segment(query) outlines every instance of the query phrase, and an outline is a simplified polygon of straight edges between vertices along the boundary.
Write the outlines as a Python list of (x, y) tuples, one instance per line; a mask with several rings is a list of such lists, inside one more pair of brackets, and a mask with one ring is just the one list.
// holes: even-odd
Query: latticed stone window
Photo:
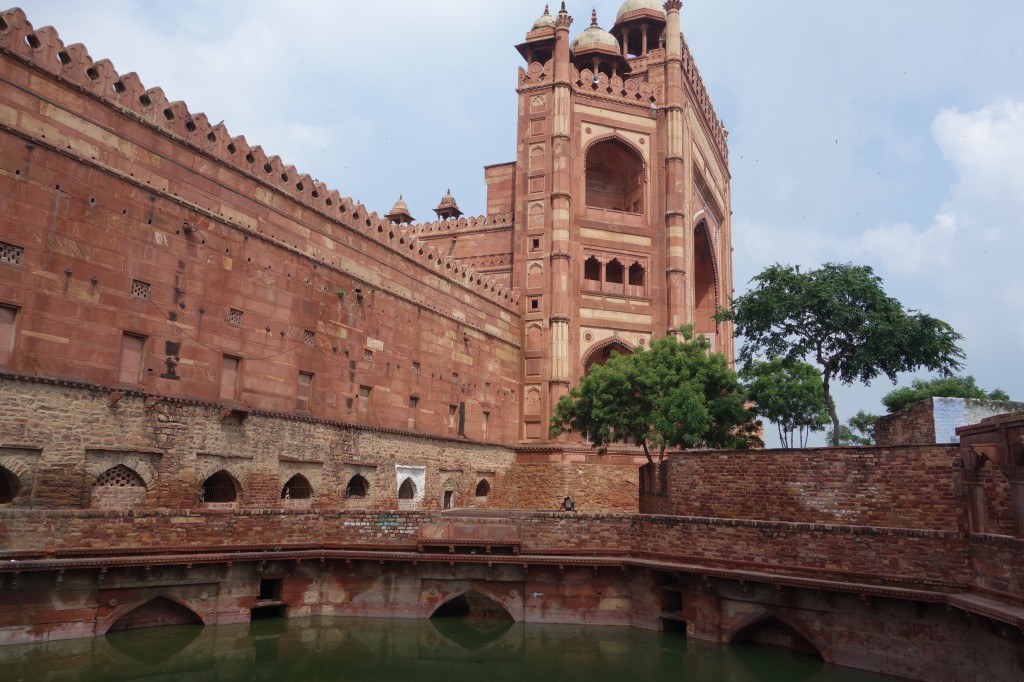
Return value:
[(150, 296), (150, 284), (142, 281), (133, 279), (131, 286), (131, 293), (133, 297), (144, 299), (148, 299)]
[(373, 359), (373, 351), (368, 349), (364, 349), (363, 358), (364, 360), (369, 361)]
[(145, 487), (145, 483), (137, 473), (125, 465), (121, 464), (106, 470), (98, 476), (94, 485), (99, 486), (124, 487)]
[(243, 321), (243, 313), (240, 309), (230, 308), (228, 315), (228, 323), (235, 325), (241, 325)]
[(303, 341), (305, 345), (311, 346), (315, 345), (315, 332), (308, 330), (304, 330), (303, 335)]
[(23, 248), (15, 245), (4, 242), (0, 242), (0, 261), (18, 265), (21, 264), (23, 251)]
[(417, 362), (413, 362), (412, 365), (412, 373), (415, 375), (419, 375), (421, 370), (420, 365), (421, 364)]

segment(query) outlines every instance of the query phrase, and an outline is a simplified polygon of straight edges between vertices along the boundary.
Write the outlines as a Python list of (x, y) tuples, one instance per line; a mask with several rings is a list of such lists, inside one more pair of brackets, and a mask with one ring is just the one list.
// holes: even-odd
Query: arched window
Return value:
[(5, 467), (0, 466), (0, 504), (6, 504), (12, 502), (17, 495), (20, 489), (20, 484), (17, 476)]
[(300, 474), (296, 474), (289, 479), (282, 488), (281, 495), (281, 499), (310, 499), (312, 494), (311, 486), (307, 479)]
[(642, 159), (631, 149), (616, 138), (594, 144), (588, 151), (586, 159), (586, 205), (590, 207), (632, 213), (644, 213), (644, 168)]
[(141, 477), (133, 470), (124, 464), (120, 464), (106, 470), (97, 477), (94, 486), (101, 487), (105, 486), (114, 487), (140, 487), (144, 488), (145, 484)]
[(628, 282), (630, 286), (643, 287), (644, 285), (645, 274), (643, 266), (639, 262), (635, 262), (629, 267), (628, 274)]
[(238, 492), (234, 481), (230, 475), (224, 470), (219, 470), (204, 481), (201, 491), (201, 501), (208, 503), (230, 503), (236, 501)]
[(609, 283), (618, 284), (623, 284), (624, 267), (617, 259), (614, 259), (608, 263), (605, 270), (605, 281)]
[(94, 508), (117, 508), (128, 509), (145, 503), (147, 491), (144, 481), (138, 473), (128, 466), (123, 464), (118, 464), (102, 472), (96, 479), (91, 489), (90, 496), (90, 506)]
[(595, 256), (592, 256), (584, 262), (584, 279), (590, 281), (599, 282), (601, 278), (601, 265), (599, 261)]
[(399, 500), (411, 500), (415, 498), (415, 486), (411, 478), (406, 478), (399, 488), (399, 492), (398, 496)]
[(487, 497), (490, 491), (490, 485), (486, 479), (481, 479), (478, 484), (476, 488), (476, 497)]
[(346, 498), (365, 498), (367, 495), (368, 487), (368, 483), (366, 479), (360, 475), (356, 474), (349, 481), (346, 488), (345, 495)]

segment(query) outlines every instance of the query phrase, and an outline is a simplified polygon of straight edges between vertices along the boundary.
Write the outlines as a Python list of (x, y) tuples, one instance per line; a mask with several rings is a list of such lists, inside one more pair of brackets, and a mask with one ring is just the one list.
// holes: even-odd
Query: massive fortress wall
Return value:
[(4, 83), (0, 93), (0, 194), (2, 198), (0, 303), (12, 319), (12, 346), (3, 368), (20, 375), (54, 377), (236, 407), (443, 435), (459, 435), (490, 441), (513, 442), (518, 409), (519, 337), (518, 300), (507, 287), (454, 260), (295, 169), (176, 102), (168, 102), (160, 88), (145, 88), (135, 74), (118, 74), (109, 60), (93, 61), (82, 45), (65, 46), (52, 28), (34, 29), (19, 9), (0, 13), (0, 53)]

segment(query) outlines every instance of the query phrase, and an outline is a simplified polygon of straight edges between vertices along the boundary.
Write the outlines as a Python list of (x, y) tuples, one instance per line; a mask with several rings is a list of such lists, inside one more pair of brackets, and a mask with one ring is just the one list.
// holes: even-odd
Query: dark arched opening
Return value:
[(586, 158), (586, 206), (591, 207), (639, 214), (644, 212), (644, 168), (642, 159), (631, 149), (620, 141), (615, 139), (609, 139), (595, 144), (588, 150)]
[(628, 355), (633, 353), (632, 349), (622, 342), (616, 340), (594, 350), (587, 355), (584, 364), (584, 374), (589, 373), (592, 367), (596, 365), (604, 365), (614, 352), (620, 355)]
[(346, 498), (365, 498), (368, 490), (368, 483), (366, 479), (360, 475), (356, 474), (349, 481), (346, 488), (345, 495)]
[(600, 282), (601, 278), (601, 265), (599, 261), (595, 256), (590, 256), (584, 263), (584, 280), (595, 282)]
[(236, 501), (238, 492), (234, 481), (230, 475), (224, 470), (219, 470), (204, 481), (201, 491), (201, 501), (208, 503), (230, 503)]
[(716, 312), (716, 287), (713, 254), (709, 240), (707, 227), (705, 222), (701, 221), (694, 230), (694, 331), (698, 334), (712, 335), (716, 330), (716, 322), (712, 319)]
[(20, 490), (20, 483), (17, 476), (5, 467), (0, 466), (0, 504), (6, 504), (12, 502)]
[(776, 617), (767, 617), (745, 627), (732, 638), (730, 644), (749, 644), (776, 647), (795, 651), (814, 656), (819, 659), (824, 659), (820, 651), (805, 637), (794, 628)]
[(605, 279), (607, 283), (622, 284), (623, 282), (624, 266), (616, 259), (614, 259), (607, 264), (605, 272)]
[(644, 268), (639, 262), (635, 262), (629, 267), (628, 274), (628, 281), (630, 286), (643, 287), (644, 285)]
[(399, 487), (398, 499), (403, 500), (412, 500), (415, 496), (415, 486), (411, 479), (412, 478), (406, 478)]
[(449, 600), (438, 607), (431, 616), (431, 618), (440, 618), (451, 617), (475, 620), (504, 622), (514, 620), (503, 604), (475, 590), (471, 590)]
[(164, 597), (157, 597), (150, 600), (122, 616), (107, 630), (107, 634), (119, 631), (172, 625), (203, 624), (202, 619), (192, 610), (176, 602)]
[(490, 489), (490, 485), (486, 479), (481, 479), (476, 488), (476, 497), (485, 497), (489, 495)]
[(306, 478), (300, 474), (296, 474), (289, 479), (282, 488), (281, 495), (281, 499), (310, 499), (312, 494), (312, 489), (310, 484)]

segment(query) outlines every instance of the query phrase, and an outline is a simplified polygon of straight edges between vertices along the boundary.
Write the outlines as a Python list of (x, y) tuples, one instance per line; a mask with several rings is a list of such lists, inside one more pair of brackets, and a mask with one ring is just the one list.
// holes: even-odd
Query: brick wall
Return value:
[(936, 442), (936, 436), (932, 403), (930, 399), (893, 414), (882, 416), (876, 423), (874, 431), (875, 444), (881, 446), (913, 444), (932, 444)]
[(702, 452), (671, 454), (667, 466), (667, 494), (650, 493), (642, 495), (641, 512), (712, 518), (763, 520), (944, 530), (955, 530), (957, 508), (952, 464), (957, 454), (956, 446), (931, 445), (894, 448), (842, 448), (724, 452)]
[[(446, 489), (453, 492), (453, 506), (505, 506), (519, 496), (504, 483), (516, 458), (507, 448), (464, 441), (371, 430), (330, 422), (263, 413), (222, 419), (217, 405), (159, 399), (140, 395), (126, 395), (111, 406), (109, 390), (0, 378), (0, 465), (19, 479), (19, 493), (10, 504), (14, 507), (87, 508), (98, 498), (102, 508), (120, 503), (137, 508), (200, 509), (199, 491), (205, 479), (218, 471), (226, 471), (239, 486), (237, 501), (228, 508), (281, 509), (284, 484), (295, 475), (303, 475), (313, 489), (307, 507), (350, 509), (397, 509), (398, 466), (422, 470), (426, 490), (417, 490), (416, 508), (441, 509)], [(93, 491), (98, 475), (122, 464), (141, 477), (142, 492)], [(366, 498), (346, 498), (347, 484), (357, 474), (369, 482)], [(487, 480), (491, 493), (483, 499), (475, 496), (480, 480)]]

